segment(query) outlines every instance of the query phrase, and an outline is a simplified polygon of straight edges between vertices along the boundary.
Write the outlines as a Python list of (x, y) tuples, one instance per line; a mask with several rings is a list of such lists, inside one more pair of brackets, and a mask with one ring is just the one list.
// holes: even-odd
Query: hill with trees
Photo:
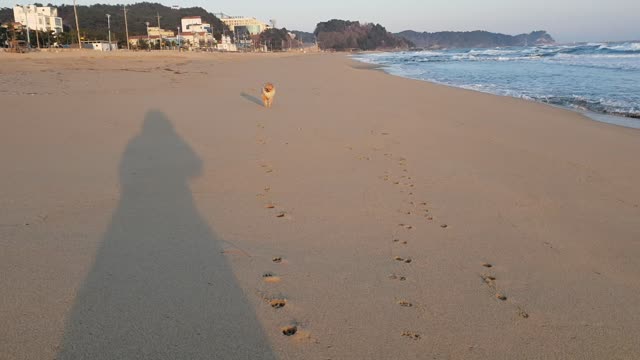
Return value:
[(409, 30), (401, 32), (396, 35), (414, 43), (416, 47), (428, 49), (457, 48), (488, 48), (495, 47), (516, 46), (537, 45), (552, 44), (556, 41), (545, 31), (535, 31), (528, 34), (522, 34), (514, 36), (484, 31), (458, 32), (437, 32), (433, 33), (425, 32), (421, 33)]
[(291, 33), (295, 34), (295, 39), (301, 41), (302, 43), (306, 43), (310, 44), (315, 43), (315, 37), (313, 33), (306, 32), (302, 31), (292, 30)]
[(277, 29), (271, 28), (265, 30), (257, 36), (259, 43), (267, 46), (267, 49), (273, 51), (279, 51), (284, 50), (288, 48), (295, 48), (299, 47), (303, 45), (303, 41), (299, 40), (297, 36), (295, 37), (291, 37), (288, 30), (285, 28)]
[(405, 49), (411, 46), (411, 42), (390, 33), (380, 24), (361, 23), (357, 21), (349, 21), (334, 19), (333, 20), (318, 23), (314, 33), (317, 38), (318, 44), (321, 49), (330, 49), (339, 51), (352, 50)]

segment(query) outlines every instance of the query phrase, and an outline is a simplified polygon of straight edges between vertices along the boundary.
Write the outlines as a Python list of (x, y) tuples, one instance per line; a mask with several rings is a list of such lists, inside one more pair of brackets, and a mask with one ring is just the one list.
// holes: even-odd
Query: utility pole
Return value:
[(159, 35), (160, 42), (159, 46), (162, 51), (162, 36), (160, 23), (160, 19), (159, 12), (157, 12), (157, 19)]
[(111, 15), (110, 14), (106, 14), (108, 22), (108, 35), (109, 47), (109, 51), (112, 51), (111, 38), (110, 18)]
[(151, 24), (147, 21), (148, 22), (145, 22), (147, 29), (147, 34), (148, 42), (147, 47), (148, 45), (148, 50), (151, 51), (151, 47), (149, 31), (149, 24)]
[(127, 43), (127, 49), (130, 50), (130, 45), (128, 29), (127, 16), (127, 12), (126, 5), (123, 6), (124, 15), (125, 27)]
[(74, 13), (76, 25), (78, 40), (79, 50), (81, 50), (82, 49), (80, 33), (79, 26), (77, 11), (76, 0), (74, 0)]

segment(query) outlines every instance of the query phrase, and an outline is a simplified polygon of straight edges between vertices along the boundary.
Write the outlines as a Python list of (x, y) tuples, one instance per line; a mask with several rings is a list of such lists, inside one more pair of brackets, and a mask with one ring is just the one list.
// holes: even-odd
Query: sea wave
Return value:
[(484, 92), (533, 100), (575, 109), (640, 119), (640, 42), (620, 42), (616, 43), (596, 43), (484, 49), (469, 49), (413, 51), (359, 55), (355, 56), (357, 60), (386, 66), (385, 70), (391, 74)]

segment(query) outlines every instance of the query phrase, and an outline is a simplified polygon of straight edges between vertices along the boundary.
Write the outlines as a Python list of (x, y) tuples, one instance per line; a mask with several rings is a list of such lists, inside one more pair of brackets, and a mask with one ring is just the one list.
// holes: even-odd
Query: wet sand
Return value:
[[(0, 294), (0, 359), (487, 359), (633, 359), (640, 356), (640, 172), (640, 131), (596, 122), (575, 113), (534, 103), (393, 77), (336, 54), (281, 55), (120, 53), (116, 55), (87, 52), (25, 55), (0, 54)], [(277, 97), (271, 110), (261, 107), (260, 86), (269, 80), (277, 86)]]

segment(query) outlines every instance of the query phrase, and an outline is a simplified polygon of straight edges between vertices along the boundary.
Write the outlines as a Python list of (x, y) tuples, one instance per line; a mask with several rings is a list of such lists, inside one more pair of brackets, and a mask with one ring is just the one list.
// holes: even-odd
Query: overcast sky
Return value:
[[(162, 0), (163, 5), (200, 6), (212, 12), (221, 12), (231, 15), (253, 16), (265, 21), (276, 18), (277, 26), (296, 30), (313, 31), (317, 22), (336, 18), (380, 23), (394, 32), (410, 29), (418, 31), (469, 30), (485, 30), (513, 34), (528, 32), (534, 30), (547, 30), (560, 42), (621, 40), (640, 39), (640, 0), (459, 0), (323, 0), (319, 1), (297, 0), (230, 0), (226, 1), (188, 0)], [(17, 2), (9, 0), (0, 0), (0, 7), (11, 7)], [(101, 0), (100, 3), (122, 3), (122, 0)], [(78, 4), (88, 5), (97, 1), (78, 0)], [(61, 2), (49, 0), (56, 4)]]

